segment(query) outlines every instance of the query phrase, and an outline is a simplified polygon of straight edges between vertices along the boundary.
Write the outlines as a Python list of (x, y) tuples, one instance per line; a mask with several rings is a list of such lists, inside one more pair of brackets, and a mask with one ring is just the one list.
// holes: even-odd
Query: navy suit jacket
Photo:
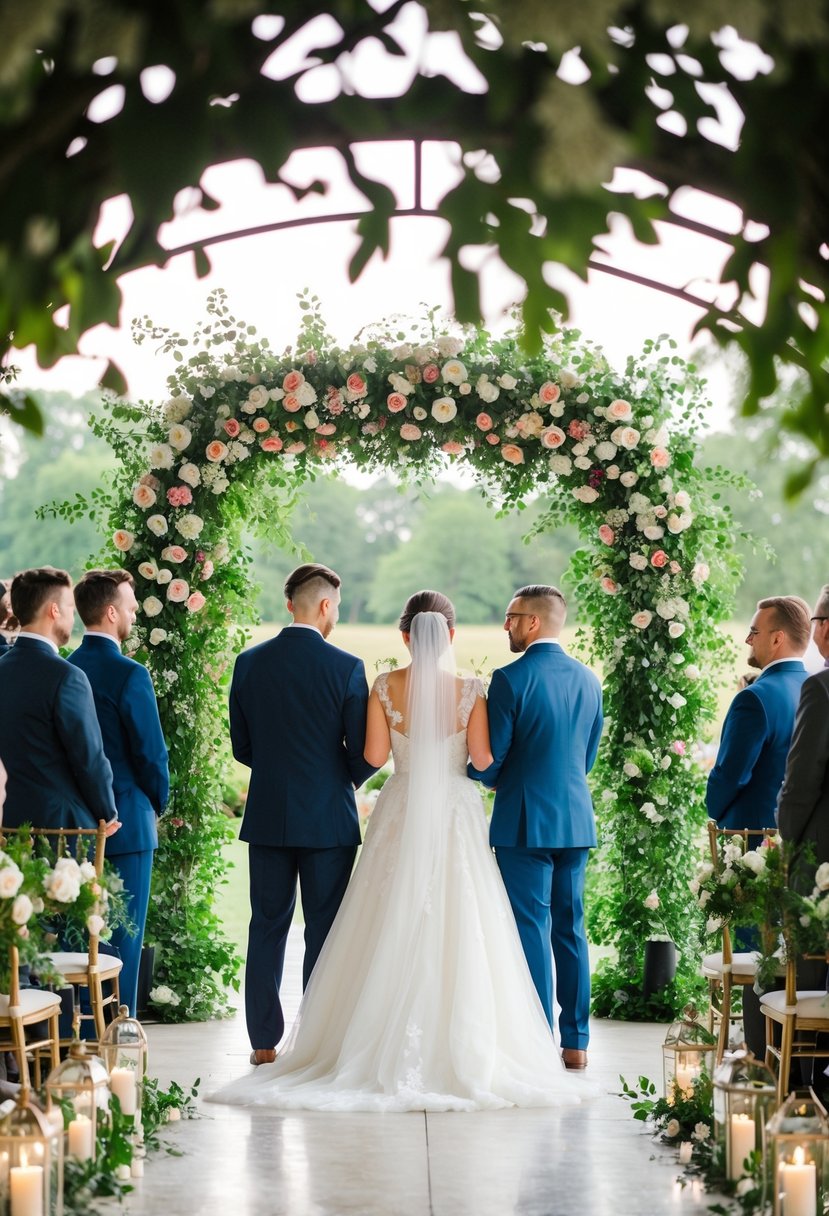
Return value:
[(481, 772), (468, 765), (469, 776), (497, 789), (489, 834), (491, 845), (534, 848), (584, 848), (596, 846), (596, 830), (591, 798), (586, 777), (595, 762), (603, 724), (601, 684), (593, 673), (554, 643), (538, 643), (529, 647), (520, 659), (494, 672), (488, 695), (488, 714), (493, 765)]
[(122, 826), (107, 842), (107, 856), (155, 849), (158, 844), (156, 817), (166, 808), (169, 791), (168, 755), (162, 732), (152, 680), (146, 667), (121, 653), (119, 645), (107, 637), (87, 635), (68, 661), (85, 673), (91, 685), (105, 753), (112, 767), (114, 796)]
[(240, 839), (261, 846), (323, 848), (361, 843), (354, 791), (375, 770), (364, 758), (368, 690), (363, 661), (327, 643), (316, 629), (290, 626), (268, 641), (241, 653), (236, 660), (230, 695), (230, 731), (234, 757), (252, 769)]
[(800, 658), (778, 662), (761, 672), (756, 681), (734, 697), (724, 722), (716, 763), (709, 776), (706, 798), (708, 814), (724, 828), (743, 829), (760, 829), (773, 827), (778, 796), (783, 782), (801, 688), (808, 674)]
[(44, 828), (68, 827), (95, 828), (100, 819), (109, 820), (116, 818), (111, 766), (105, 755), (90, 684), (85, 674), (56, 654), (48, 643), (21, 636), (0, 662), (0, 754), (9, 774), (4, 820), (11, 827), (27, 823)]

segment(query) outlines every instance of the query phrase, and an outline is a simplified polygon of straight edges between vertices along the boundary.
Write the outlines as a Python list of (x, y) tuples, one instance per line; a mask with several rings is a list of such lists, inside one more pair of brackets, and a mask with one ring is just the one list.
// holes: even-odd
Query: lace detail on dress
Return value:
[(462, 692), (458, 706), (458, 718), (461, 728), (466, 729), (473, 708), (478, 696), (483, 696), (484, 692), (482, 681), (476, 677), (464, 679)]
[(388, 692), (388, 677), (387, 673), (381, 673), (377, 678), (375, 682), (375, 687), (388, 720), (391, 726), (395, 727), (399, 726), (403, 719), (402, 713), (393, 707)]

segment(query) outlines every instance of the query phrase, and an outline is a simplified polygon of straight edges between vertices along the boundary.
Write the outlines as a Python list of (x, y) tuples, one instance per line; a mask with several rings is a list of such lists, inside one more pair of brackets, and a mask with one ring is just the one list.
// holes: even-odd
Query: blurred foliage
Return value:
[[(689, 186), (736, 205), (732, 231), (715, 233), (729, 251), (719, 278), (732, 305), (704, 307), (699, 325), (723, 345), (737, 344), (749, 358), (750, 374), (743, 410), (753, 415), (792, 368), (801, 370), (800, 390), (781, 407), (779, 426), (809, 442), (789, 490), (800, 489), (829, 452), (829, 317), (826, 239), (829, 4), (824, 0), (736, 0), (729, 5), (671, 0), (506, 0), (421, 0), (373, 5), (366, 0), (285, 0), (277, 15), (262, 16), (257, 0), (111, 0), (41, 0), (29, 5), (0, 0), (4, 41), (0, 79), (0, 356), (33, 343), (44, 366), (77, 349), (80, 336), (98, 323), (117, 324), (120, 273), (168, 259), (157, 237), (181, 190), (195, 190), (205, 211), (217, 205), (199, 186), (206, 167), (247, 156), (260, 164), (268, 182), (284, 184), (299, 198), (309, 191), (326, 192), (325, 181), (295, 187), (284, 170), (297, 147), (335, 147), (366, 207), (349, 271), (355, 279), (375, 252), (386, 255), (396, 200), (391, 189), (360, 172), (355, 144), (394, 139), (449, 141), (460, 147), (460, 179), (437, 206), (449, 226), (446, 246), (456, 313), (463, 322), (480, 317), (480, 280), (465, 251), (491, 247), (527, 287), (523, 308), (527, 345), (537, 352), (542, 332), (553, 330), (550, 309), (566, 312), (566, 299), (549, 270), (555, 264), (584, 276), (612, 214), (625, 217), (638, 240), (653, 244), (658, 220), (707, 234), (712, 230), (687, 218)], [(127, 198), (134, 218), (120, 248), (95, 247), (94, 234), (102, 203), (116, 195)], [(34, 397), (12, 388), (13, 369), (6, 363), (6, 405), (15, 420), (36, 431), (43, 421)], [(125, 388), (120, 369), (110, 364), (102, 382), (119, 392)], [(310, 77), (323, 69), (329, 97), (320, 101)], [(200, 275), (210, 267), (203, 247), (193, 251)], [(637, 170), (635, 185), (612, 173), (616, 167)], [(387, 96), (360, 94), (363, 79), (374, 93), (388, 80)]]

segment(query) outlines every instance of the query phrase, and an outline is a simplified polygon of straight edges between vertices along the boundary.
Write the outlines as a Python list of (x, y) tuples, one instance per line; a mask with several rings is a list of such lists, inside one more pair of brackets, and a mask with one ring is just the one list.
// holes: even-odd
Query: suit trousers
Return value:
[(584, 919), (584, 884), (589, 848), (536, 849), (496, 846), (496, 857), (512, 908), (531, 975), (549, 1023), (553, 1027), (553, 958), (555, 962), (555, 996), (559, 1009), (559, 1035), (562, 1048), (586, 1049), (589, 1039), (590, 969)]
[(118, 872), (123, 881), (127, 900), (127, 915), (137, 931), (132, 934), (122, 927), (114, 931), (110, 943), (124, 964), (119, 979), (120, 1002), (129, 1006), (131, 1016), (136, 1016), (138, 979), (150, 893), (154, 849), (134, 852), (110, 855), (106, 859)]
[(305, 925), (305, 952), (303, 968), (303, 990), (307, 983), (340, 905), (350, 878), (357, 850), (357, 845), (339, 846), (323, 849), (276, 847), (249, 844), (250, 904), (251, 908), (245, 978), (245, 1004), (248, 1035), (253, 1049), (269, 1049), (277, 1045), (283, 1036), (285, 1027), (280, 992), (287, 939), (295, 908), (297, 887), (299, 881)]

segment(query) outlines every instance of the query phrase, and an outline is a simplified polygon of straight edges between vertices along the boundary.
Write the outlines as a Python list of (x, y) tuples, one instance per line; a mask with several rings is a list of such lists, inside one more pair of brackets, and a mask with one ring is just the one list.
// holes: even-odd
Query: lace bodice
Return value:
[[(468, 754), (466, 730), (477, 696), (483, 696), (483, 685), (480, 679), (471, 677), (463, 679), (457, 712), (457, 732), (447, 740), (447, 745), (451, 750), (450, 763), (452, 772), (465, 776)], [(403, 714), (393, 706), (388, 689), (388, 673), (383, 673), (378, 676), (374, 686), (389, 722), (392, 751), (397, 774), (407, 772), (409, 767), (409, 739), (402, 730)]]

